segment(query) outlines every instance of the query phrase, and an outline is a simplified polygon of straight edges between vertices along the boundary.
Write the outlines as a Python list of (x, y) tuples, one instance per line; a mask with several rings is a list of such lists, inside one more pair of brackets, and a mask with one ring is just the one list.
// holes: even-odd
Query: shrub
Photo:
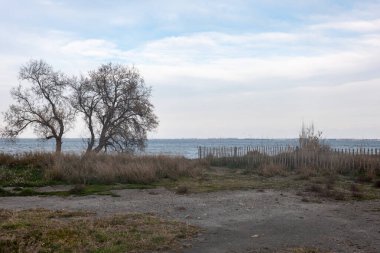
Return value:
[(72, 189), (71, 188), (69, 192), (70, 194), (74, 194), (78, 195), (83, 193), (85, 189), (85, 185), (81, 184), (79, 184), (75, 185)]
[(322, 141), (321, 139), (322, 133), (321, 131), (316, 132), (314, 126), (313, 122), (308, 126), (303, 123), (299, 137), (299, 145), (300, 149), (304, 151), (308, 150), (317, 151), (328, 151), (330, 150), (329, 146), (325, 145)]
[(307, 180), (313, 177), (317, 176), (317, 170), (309, 166), (304, 166), (296, 170), (296, 172), (298, 175), (297, 179), (302, 180)]
[(324, 190), (322, 186), (315, 184), (312, 185), (308, 187), (307, 188), (306, 190), (311, 192), (322, 193)]
[(189, 190), (187, 186), (179, 186), (178, 188), (177, 186), (176, 193), (179, 194), (185, 194), (189, 193)]
[(329, 189), (330, 190), (334, 188), (337, 178), (338, 177), (334, 174), (329, 174), (328, 176), (327, 174), (325, 185), (326, 183), (326, 189)]
[(312, 192), (316, 194), (316, 195), (320, 197), (333, 199), (338, 200), (345, 200), (346, 198), (345, 193), (343, 192), (332, 188), (330, 189), (326, 186), (327, 187), (320, 186), (322, 185), (313, 184), (306, 188), (306, 191)]
[(367, 170), (362, 169), (357, 177), (357, 181), (360, 182), (365, 182), (369, 183), (376, 179), (376, 173), (374, 169), (365, 169)]

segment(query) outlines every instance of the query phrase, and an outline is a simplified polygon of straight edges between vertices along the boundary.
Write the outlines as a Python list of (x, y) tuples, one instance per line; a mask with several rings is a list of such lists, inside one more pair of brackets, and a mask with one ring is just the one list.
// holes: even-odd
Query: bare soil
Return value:
[(101, 196), (96, 195), (75, 197), (40, 196), (26, 197), (0, 197), (0, 208), (16, 210), (35, 208), (79, 210), (95, 212), (99, 215), (131, 213), (153, 213), (166, 218), (180, 220), (203, 228), (203, 232), (193, 241), (183, 243), (183, 252), (216, 252), (220, 253), (229, 252), (277, 252), (292, 248), (317, 248), (325, 252), (361, 252), (370, 253), (380, 252), (380, 200), (348, 202), (336, 202), (324, 200), (320, 203), (310, 202), (304, 202), (301, 197), (290, 191), (259, 191), (255, 190), (239, 191), (222, 191), (218, 192), (178, 195), (164, 188), (146, 190), (134, 190), (130, 189), (114, 191), (121, 197)]

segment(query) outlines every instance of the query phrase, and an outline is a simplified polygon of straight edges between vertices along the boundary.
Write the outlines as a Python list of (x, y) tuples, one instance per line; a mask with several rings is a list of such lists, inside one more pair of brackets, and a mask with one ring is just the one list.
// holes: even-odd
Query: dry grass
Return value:
[(52, 167), (45, 171), (48, 178), (55, 180), (60, 180), (71, 183), (80, 183), (84, 184), (91, 183), (152, 183), (162, 178), (177, 179), (181, 177), (192, 176), (197, 175), (200, 171), (198, 164), (194, 161), (189, 160), (182, 157), (154, 156), (137, 156), (117, 154), (117, 155), (92, 154), (84, 156), (70, 155), (62, 155), (57, 157)]
[(0, 166), (12, 168), (25, 167), (45, 167), (50, 165), (53, 163), (55, 155), (51, 153), (47, 153), (33, 152), (34, 153), (29, 153), (15, 154), (15, 155), (0, 153)]
[(380, 191), (374, 187), (370, 184), (366, 183), (356, 183), (351, 179), (346, 177), (334, 175), (330, 175), (328, 176), (320, 176), (313, 179), (305, 183), (304, 191), (299, 192), (299, 195), (307, 198), (311, 198), (312, 201), (320, 201), (321, 199), (340, 200), (361, 200), (380, 199)]
[[(219, 167), (208, 168), (214, 163), (206, 159), (202, 160), (191, 160), (180, 157), (156, 156), (143, 156), (94, 154), (83, 156), (66, 154), (58, 156), (50, 154), (26, 154), (22, 156), (13, 157), (4, 155), (1, 159), (4, 163), (0, 169), (0, 188), (6, 186), (16, 186), (31, 187), (55, 184), (72, 184), (76, 185), (71, 191), (62, 193), (56, 193), (66, 196), (72, 194), (80, 195), (93, 194), (113, 194), (110, 190), (129, 188), (142, 188), (162, 186), (181, 194), (225, 190), (258, 189), (288, 189), (305, 190), (305, 197), (317, 197), (344, 200), (354, 200), (380, 198), (380, 192), (376, 182), (380, 179), (376, 167), (364, 167), (354, 174), (344, 175), (340, 174), (341, 170), (326, 168), (314, 167), (304, 163), (297, 168), (288, 163), (289, 167), (276, 163), (276, 158), (262, 157), (261, 163), (247, 163), (244, 158), (219, 159), (218, 161), (224, 164), (236, 165), (237, 169), (231, 169)], [(7, 189), (0, 189), (0, 196), (10, 196), (33, 195), (38, 194), (26, 188), (20, 191), (10, 193)], [(358, 180), (356, 175), (367, 175), (372, 180)], [(358, 186), (359, 191), (355, 191), (352, 187), (353, 182)], [(96, 189), (89, 189), (90, 185), (96, 187)]]
[(345, 191), (339, 187), (336, 186), (337, 177), (330, 175), (322, 179), (322, 184), (317, 184), (315, 183), (311, 184), (305, 188), (306, 192), (308, 192), (312, 193), (317, 197), (328, 198), (338, 200), (344, 200), (348, 199), (346, 191)]
[(0, 186), (38, 186), (51, 184), (55, 182), (75, 184), (92, 184), (133, 183), (146, 184), (158, 181), (163, 178), (176, 179), (189, 176), (192, 177), (198, 175), (202, 166), (199, 162), (181, 157), (159, 156), (136, 156), (124, 154), (90, 154), (84, 155), (64, 154), (58, 155), (47, 153), (30, 153), (19, 155), (13, 155), (0, 154)]
[(42, 209), (34, 209), (36, 210), (14, 211), (0, 210), (0, 252), (116, 252), (142, 252), (175, 249), (180, 247), (179, 241), (182, 239), (187, 239), (197, 234), (198, 229), (192, 226), (177, 222), (164, 220), (148, 214), (127, 214), (101, 218), (97, 217), (93, 213), (79, 212), (53, 211)]
[(261, 176), (266, 177), (282, 176), (286, 176), (289, 175), (289, 171), (285, 168), (285, 166), (278, 164), (270, 163), (268, 164), (263, 164), (261, 165), (257, 168), (255, 173), (256, 173)]
[(297, 179), (304, 180), (309, 180), (309, 179), (317, 176), (318, 175), (318, 171), (317, 169), (305, 166), (302, 167), (297, 169), (296, 168), (295, 172), (298, 176)]

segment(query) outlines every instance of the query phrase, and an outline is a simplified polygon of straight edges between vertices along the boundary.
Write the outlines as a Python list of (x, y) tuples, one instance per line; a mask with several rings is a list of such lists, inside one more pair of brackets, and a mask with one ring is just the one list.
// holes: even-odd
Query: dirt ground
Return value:
[(303, 202), (301, 197), (291, 192), (248, 190), (250, 191), (223, 191), (219, 192), (179, 195), (161, 188), (149, 190), (123, 190), (115, 191), (120, 197), (103, 196), (63, 197), (48, 196), (44, 197), (0, 197), (0, 208), (17, 210), (16, 209), (40, 208), (93, 211), (100, 215), (134, 212), (153, 213), (163, 217), (180, 220), (200, 227), (205, 230), (192, 241), (183, 243), (183, 252), (193, 253), (212, 252), (276, 252), (291, 248), (305, 247), (316, 248), (330, 252), (363, 252), (370, 253), (380, 252), (380, 200), (373, 201), (335, 202), (323, 200), (322, 203)]

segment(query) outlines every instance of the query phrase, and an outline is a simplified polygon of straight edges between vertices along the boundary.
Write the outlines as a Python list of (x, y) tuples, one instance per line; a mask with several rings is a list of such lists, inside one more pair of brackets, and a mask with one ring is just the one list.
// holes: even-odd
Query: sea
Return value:
[[(248, 139), (226, 138), (215, 138), (211, 139), (149, 139), (143, 154), (157, 155), (162, 154), (162, 155), (181, 156), (192, 159), (198, 157), (198, 147), (242, 147), (251, 146), (255, 147), (260, 146), (272, 147), (283, 146), (291, 146), (293, 147), (298, 145), (298, 139)], [(31, 139), (24, 138), (13, 141), (5, 139), (0, 139), (0, 153), (17, 154), (31, 152), (54, 152), (55, 144), (53, 140)], [(333, 148), (347, 149), (372, 148), (380, 149), (380, 139), (324, 139), (323, 142)], [(73, 138), (68, 138), (63, 140), (63, 152), (80, 154), (84, 152), (86, 145), (86, 140)]]

